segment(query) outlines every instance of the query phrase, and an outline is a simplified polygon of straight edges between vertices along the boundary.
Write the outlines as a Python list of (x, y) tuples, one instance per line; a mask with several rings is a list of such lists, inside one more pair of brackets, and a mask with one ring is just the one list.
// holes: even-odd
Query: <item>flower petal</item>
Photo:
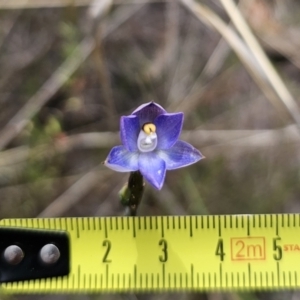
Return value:
[(157, 153), (161, 159), (162, 158), (165, 161), (166, 165), (166, 169), (169, 170), (175, 169), (187, 166), (196, 162), (204, 158), (204, 156), (195, 148), (191, 145), (185, 142), (181, 141), (177, 141), (173, 147), (169, 149), (165, 150), (158, 150)]
[(158, 137), (158, 141), (157, 148), (160, 149), (168, 149), (172, 147), (176, 142), (181, 132), (182, 127), (183, 123), (183, 113), (165, 113), (167, 114), (160, 115), (155, 119), (154, 123), (156, 126), (156, 132)]
[(156, 117), (162, 114), (166, 113), (166, 111), (159, 105), (153, 102), (149, 102), (140, 106), (135, 110), (134, 110), (132, 114), (138, 116), (140, 123), (140, 129), (146, 123), (153, 123)]
[(166, 166), (165, 161), (158, 156), (153, 152), (149, 152), (147, 153), (141, 153), (139, 156), (139, 170), (149, 183), (159, 190), (162, 188), (164, 182), (166, 171)]
[(137, 141), (140, 130), (139, 119), (137, 116), (130, 115), (132, 116), (122, 116), (120, 122), (120, 134), (122, 143), (128, 151), (137, 151)]
[(130, 152), (123, 146), (117, 146), (113, 148), (112, 149), (104, 163), (106, 166), (113, 170), (120, 172), (124, 172), (137, 171), (139, 167), (138, 166), (138, 152)]

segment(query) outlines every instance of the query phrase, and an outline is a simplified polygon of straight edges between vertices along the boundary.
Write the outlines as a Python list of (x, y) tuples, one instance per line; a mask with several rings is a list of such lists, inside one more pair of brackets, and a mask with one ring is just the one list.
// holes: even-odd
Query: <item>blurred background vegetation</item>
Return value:
[[(153, 100), (171, 112), (182, 111), (186, 114), (182, 139), (193, 144), (206, 156), (205, 160), (187, 168), (168, 172), (165, 185), (160, 193), (147, 185), (139, 215), (231, 214), (260, 213), (292, 213), (300, 211), (300, 151), (300, 115), (299, 111), (300, 77), (300, 2), (296, 0), (243, 0), (235, 6), (232, 0), (180, 0), (176, 1), (158, 0), (10, 0), (0, 0), (0, 218), (35, 217), (123, 215), (124, 209), (119, 202), (117, 194), (126, 181), (128, 174), (116, 173), (101, 165), (112, 146), (119, 144), (119, 119), (121, 115), (128, 115), (139, 105)], [(203, 299), (213, 300), (300, 299), (300, 294), (296, 292), (264, 293), (171, 294), (74, 296), (30, 296), (0, 297), (2, 299)]]

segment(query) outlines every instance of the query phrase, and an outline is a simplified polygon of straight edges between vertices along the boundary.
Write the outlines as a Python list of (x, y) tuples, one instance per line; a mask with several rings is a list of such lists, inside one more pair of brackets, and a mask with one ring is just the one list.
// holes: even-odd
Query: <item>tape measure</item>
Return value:
[[(300, 214), (275, 214), (271, 215), (182, 216), (130, 217), (76, 218), (30, 219), (9, 219), (0, 221), (0, 246), (2, 253), (11, 245), (17, 245), (24, 253), (19, 263), (11, 264), (5, 260), (3, 254), (0, 263), (0, 293), (68, 293), (164, 291), (198, 291), (221, 290), (293, 289), (300, 287)], [(60, 253), (59, 258), (53, 265), (42, 263), (38, 257), (44, 244), (55, 245)]]

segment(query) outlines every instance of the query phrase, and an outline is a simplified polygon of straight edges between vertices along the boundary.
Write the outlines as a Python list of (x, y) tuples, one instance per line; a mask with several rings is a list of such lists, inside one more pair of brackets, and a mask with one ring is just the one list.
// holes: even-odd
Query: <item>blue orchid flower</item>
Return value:
[(116, 171), (122, 172), (139, 171), (151, 185), (160, 190), (165, 180), (166, 170), (171, 170), (187, 166), (198, 161), (204, 157), (200, 152), (191, 145), (178, 139), (182, 129), (183, 121), (183, 113), (168, 113), (159, 105), (153, 102), (140, 105), (130, 116), (122, 116), (120, 122), (120, 132), (121, 140), (123, 145), (114, 147), (110, 152), (104, 164), (108, 167)]

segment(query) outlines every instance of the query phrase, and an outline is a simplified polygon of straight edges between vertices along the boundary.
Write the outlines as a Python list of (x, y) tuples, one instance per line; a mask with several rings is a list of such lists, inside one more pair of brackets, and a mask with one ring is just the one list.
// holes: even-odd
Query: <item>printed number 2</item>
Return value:
[(219, 239), (215, 253), (215, 255), (219, 256), (221, 261), (224, 261), (225, 251), (224, 253), (223, 244), (223, 239)]
[(168, 258), (168, 254), (167, 249), (168, 251), (168, 245), (166, 240), (165, 239), (161, 239), (159, 242), (159, 246), (162, 246), (162, 250), (163, 254), (159, 256), (159, 261), (162, 262), (167, 262)]
[(110, 263), (111, 261), (112, 260), (108, 259), (108, 256), (111, 249), (111, 242), (108, 240), (104, 240), (102, 244), (103, 247), (106, 247), (106, 250), (104, 256), (102, 260), (103, 263)]

